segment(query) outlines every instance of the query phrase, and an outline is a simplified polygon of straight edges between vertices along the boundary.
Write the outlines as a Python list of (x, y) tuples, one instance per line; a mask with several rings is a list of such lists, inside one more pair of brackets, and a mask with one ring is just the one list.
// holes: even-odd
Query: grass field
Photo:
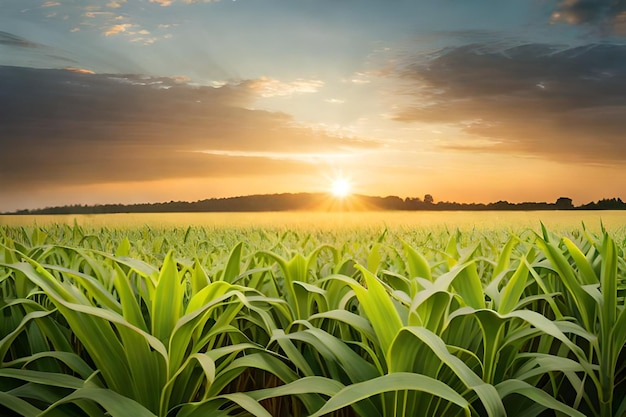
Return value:
[(623, 300), (626, 292), (626, 215), (617, 212), (443, 213), (380, 213), (281, 213), (222, 215), (116, 215), (69, 217), (0, 216), (0, 415), (49, 416), (427, 416), (626, 416), (626, 314)]
[(95, 227), (135, 228), (139, 225), (147, 225), (153, 228), (165, 228), (195, 226), (218, 228), (238, 227), (280, 229), (327, 229), (348, 228), (381, 230), (385, 228), (400, 229), (433, 228), (455, 230), (514, 230), (531, 229), (539, 231), (541, 222), (554, 231), (567, 231), (579, 228), (583, 222), (592, 230), (599, 232), (601, 222), (612, 232), (622, 232), (626, 227), (626, 211), (536, 211), (516, 212), (504, 211), (482, 212), (390, 211), (368, 212), (305, 212), (224, 213), (172, 213), (71, 215), (0, 215), (0, 225), (15, 226), (24, 226), (58, 224), (77, 224), (84, 227)]

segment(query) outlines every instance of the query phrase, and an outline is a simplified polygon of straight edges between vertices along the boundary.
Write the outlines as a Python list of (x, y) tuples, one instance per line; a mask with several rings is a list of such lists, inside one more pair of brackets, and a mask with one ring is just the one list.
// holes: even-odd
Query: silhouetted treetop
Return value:
[(355, 195), (339, 200), (322, 193), (301, 193), (295, 194), (283, 193), (285, 194), (257, 195), (207, 199), (194, 202), (174, 201), (160, 203), (85, 205), (72, 205), (30, 210), (21, 210), (12, 214), (88, 214), (111, 213), (155, 213), (178, 212), (251, 212), (307, 210), (340, 211), (390, 210), (459, 211), (487, 211), (491, 210), (504, 211), (553, 210), (626, 210), (626, 204), (619, 198), (604, 199), (576, 207), (569, 197), (559, 197), (554, 203), (538, 202), (511, 203), (503, 200), (487, 204), (479, 203), (460, 203), (443, 201), (435, 203), (431, 194), (425, 194), (424, 199), (408, 197), (403, 200), (396, 196), (379, 197)]

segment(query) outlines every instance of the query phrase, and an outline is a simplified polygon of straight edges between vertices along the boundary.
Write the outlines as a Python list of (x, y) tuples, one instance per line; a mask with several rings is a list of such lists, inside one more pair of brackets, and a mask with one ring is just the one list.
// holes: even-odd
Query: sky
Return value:
[(160, 202), (285, 192), (326, 192), (337, 177), (349, 180), (355, 193), (381, 196), (420, 197), (430, 193), (437, 202), (553, 201), (565, 195), (580, 205), (603, 198), (626, 197), (626, 0), (4, 0), (0, 0), (0, 212), (75, 204)]

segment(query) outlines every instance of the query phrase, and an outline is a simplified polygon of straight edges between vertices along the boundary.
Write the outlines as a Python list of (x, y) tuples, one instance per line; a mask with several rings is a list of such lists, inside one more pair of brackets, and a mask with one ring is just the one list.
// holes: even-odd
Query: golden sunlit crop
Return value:
[(342, 198), (349, 196), (351, 192), (351, 186), (350, 182), (346, 179), (342, 178), (336, 178), (332, 183), (331, 192), (335, 197)]

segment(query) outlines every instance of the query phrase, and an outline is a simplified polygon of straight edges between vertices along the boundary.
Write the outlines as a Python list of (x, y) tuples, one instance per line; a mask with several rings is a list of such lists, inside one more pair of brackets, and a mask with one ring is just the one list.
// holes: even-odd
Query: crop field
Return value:
[(615, 212), (587, 218), (568, 213), (425, 213), (344, 214), (271, 213), (218, 217), (85, 216), (78, 218), (3, 216), (0, 234), (0, 416), (174, 417), (225, 416), (588, 416), (617, 417), (626, 416), (626, 217)]

